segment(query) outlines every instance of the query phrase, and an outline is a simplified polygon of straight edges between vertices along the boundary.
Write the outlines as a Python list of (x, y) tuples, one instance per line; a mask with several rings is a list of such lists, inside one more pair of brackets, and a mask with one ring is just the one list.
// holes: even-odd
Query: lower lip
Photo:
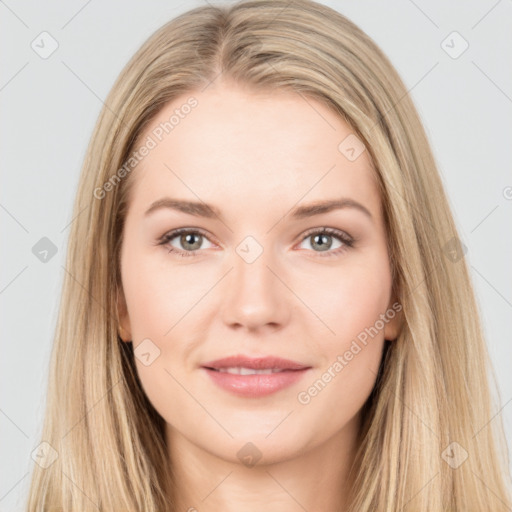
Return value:
[(290, 386), (300, 380), (309, 369), (283, 371), (270, 374), (264, 374), (242, 375), (216, 371), (203, 367), (202, 369), (208, 374), (215, 384), (224, 389), (238, 395), (246, 397), (259, 397), (268, 395)]

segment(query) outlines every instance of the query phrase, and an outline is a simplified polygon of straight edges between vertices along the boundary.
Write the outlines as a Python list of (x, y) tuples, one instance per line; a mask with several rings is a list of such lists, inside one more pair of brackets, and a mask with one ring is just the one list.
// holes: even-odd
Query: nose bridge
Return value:
[(241, 293), (263, 293), (272, 295), (273, 284), (271, 281), (273, 276), (269, 269), (273, 267), (270, 249), (264, 250), (254, 258), (254, 248), (250, 248), (246, 253), (242, 253), (241, 246), (237, 250), (234, 259), (234, 270), (233, 277), (235, 282), (234, 287), (239, 289)]

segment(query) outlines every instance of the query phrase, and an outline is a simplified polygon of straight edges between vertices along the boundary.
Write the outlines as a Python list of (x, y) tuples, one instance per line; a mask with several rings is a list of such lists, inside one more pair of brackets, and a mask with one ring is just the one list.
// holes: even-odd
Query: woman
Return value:
[(44, 459), (34, 467), (28, 510), (261, 510), (383, 511), (508, 510), (512, 506), (505, 445), (500, 417), (494, 418), (489, 380), (492, 374), (466, 262), (431, 150), (415, 109), (396, 71), (371, 39), (342, 15), (313, 1), (258, 0), (222, 7), (206, 6), (189, 11), (163, 26), (143, 45), (121, 73), (105, 103), (88, 149), (76, 198), (57, 333), (55, 340), (43, 433)]

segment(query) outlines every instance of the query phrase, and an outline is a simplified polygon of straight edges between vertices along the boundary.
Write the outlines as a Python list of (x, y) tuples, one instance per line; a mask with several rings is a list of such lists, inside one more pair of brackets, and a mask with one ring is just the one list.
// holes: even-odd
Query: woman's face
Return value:
[[(335, 439), (352, 438), (359, 427), (360, 410), (374, 386), (385, 339), (395, 339), (398, 327), (381, 205), (368, 154), (349, 126), (320, 102), (289, 92), (257, 94), (223, 82), (200, 92), (184, 95), (165, 107), (140, 138), (145, 155), (129, 178), (135, 180), (124, 230), (121, 260), (123, 293), (119, 300), (123, 340), (133, 340), (138, 374), (148, 398), (166, 422), (168, 439), (177, 444), (180, 440), (226, 460), (272, 462), (289, 459)], [(232, 356), (253, 359), (271, 357), (295, 361), (303, 370), (291, 370), (289, 364), (282, 364), (278, 373), (272, 373), (273, 361), (262, 361), (267, 374), (239, 375), (205, 368), (210, 362)], [(341, 208), (310, 208), (330, 201), (343, 202)], [(227, 365), (252, 367), (251, 361), (231, 361)]]

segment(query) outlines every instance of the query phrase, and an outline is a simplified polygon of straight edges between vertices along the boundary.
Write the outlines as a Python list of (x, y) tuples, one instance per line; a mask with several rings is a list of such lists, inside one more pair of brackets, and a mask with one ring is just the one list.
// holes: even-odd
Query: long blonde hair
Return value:
[(362, 30), (336, 11), (311, 1), (253, 0), (226, 6), (206, 6), (192, 9), (164, 25), (145, 42), (122, 71), (107, 98), (92, 135), (81, 173), (70, 231), (62, 295), (51, 360), (45, 417), (41, 438), (59, 455), (52, 464), (34, 465), (28, 504), (28, 511), (72, 510), (155, 511), (174, 510), (170, 483), (173, 477), (165, 446), (164, 421), (146, 398), (137, 376), (131, 343), (122, 343), (118, 335), (117, 295), (121, 288), (119, 256), (131, 174), (118, 171), (126, 164), (144, 129), (164, 105), (181, 95), (203, 89), (220, 76), (257, 90), (287, 90), (321, 101), (349, 123), (367, 147), (375, 166), (383, 206), (396, 294), (403, 307), (403, 325), (398, 339), (388, 343), (375, 387), (365, 406), (357, 456), (353, 466), (350, 511), (396, 511), (408, 506), (417, 512), (507, 510), (512, 507), (507, 448), (500, 415), (493, 418), (499, 395), (486, 347), (468, 268), (445, 193), (421, 121), (400, 77), (384, 54)]

